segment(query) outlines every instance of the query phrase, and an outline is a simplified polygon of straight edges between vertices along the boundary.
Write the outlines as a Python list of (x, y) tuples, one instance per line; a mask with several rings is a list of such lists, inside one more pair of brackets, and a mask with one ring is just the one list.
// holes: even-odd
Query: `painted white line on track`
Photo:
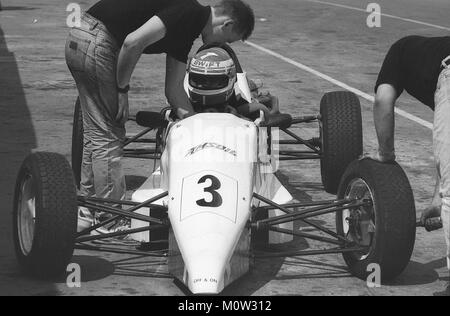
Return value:
[[(439, 29), (450, 31), (450, 27), (447, 27), (429, 23), (416, 20), (407, 18), (405, 18), (393, 15), (381, 13), (381, 17), (382, 16), (403, 21), (408, 22)], [(367, 10), (365, 9), (340, 4), (329, 2), (317, 0), (302, 0), (305, 1), (315, 3), (323, 4), (352, 10), (359, 11), (367, 13)]]
[[(251, 42), (245, 41), (246, 44), (263, 52), (277, 58), (298, 68), (305, 71), (310, 73), (327, 81), (346, 90), (350, 91), (372, 103), (374, 102), (374, 96), (368, 94), (339, 81), (327, 75), (313, 69), (312, 68), (293, 60), (273, 51)], [(413, 115), (403, 110), (396, 108), (395, 111), (398, 115), (415, 122), (429, 129), (433, 130), (433, 124), (427, 121)]]

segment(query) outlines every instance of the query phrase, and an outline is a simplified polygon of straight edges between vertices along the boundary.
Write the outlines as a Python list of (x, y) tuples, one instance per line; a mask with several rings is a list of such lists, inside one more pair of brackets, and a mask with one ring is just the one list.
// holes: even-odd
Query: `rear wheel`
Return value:
[(79, 97), (78, 97), (75, 104), (74, 115), (73, 119), (72, 142), (72, 149), (71, 156), (72, 168), (75, 179), (75, 183), (79, 189), (81, 178), (81, 167), (83, 154), (84, 140), (84, 134), (82, 113), (80, 101)]
[(327, 193), (336, 194), (342, 176), (350, 163), (361, 156), (363, 152), (363, 146), (362, 123), (360, 102), (357, 96), (353, 93), (345, 91), (338, 91), (325, 94), (321, 101), (320, 110), (321, 118), (320, 123), (321, 147), (323, 156), (321, 160), (321, 170), (322, 182)]
[(365, 247), (365, 251), (345, 253), (344, 258), (352, 274), (365, 281), (372, 271), (371, 263), (379, 265), (381, 274), (381, 281), (387, 281), (395, 278), (405, 269), (410, 260), (415, 243), (416, 221), (416, 216), (414, 198), (410, 184), (402, 168), (397, 164), (382, 164), (369, 159), (364, 159), (352, 163), (344, 175), (339, 188), (338, 198), (363, 201), (372, 201), (372, 205), (338, 212), (336, 218), (337, 230), (340, 235), (345, 236), (357, 246)]
[[(251, 249), (260, 250), (266, 249), (269, 245), (269, 230), (266, 228), (262, 228), (258, 229), (252, 226), (251, 231)], [(264, 220), (269, 218), (269, 215), (268, 210), (263, 210), (253, 213), (251, 223), (255, 223), (260, 220)]]
[(75, 184), (70, 166), (64, 157), (58, 154), (50, 153), (35, 153), (28, 156), (22, 164), (16, 183), (13, 214), (13, 233), (16, 255), (19, 263), (25, 272), (35, 276), (44, 278), (57, 276), (64, 272), (73, 254), (77, 224), (77, 197)]

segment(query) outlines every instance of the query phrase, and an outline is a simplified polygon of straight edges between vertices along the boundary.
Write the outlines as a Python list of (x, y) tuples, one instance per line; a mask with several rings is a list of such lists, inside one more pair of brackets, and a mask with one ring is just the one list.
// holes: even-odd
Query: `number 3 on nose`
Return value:
[(196, 202), (198, 206), (205, 207), (219, 207), (223, 204), (223, 200), (221, 196), (217, 191), (221, 188), (221, 184), (219, 179), (217, 177), (210, 175), (204, 175), (198, 182), (198, 184), (202, 184), (209, 180), (211, 181), (211, 186), (204, 188), (204, 192), (211, 194), (212, 198), (210, 202), (208, 202), (204, 199), (198, 200)]

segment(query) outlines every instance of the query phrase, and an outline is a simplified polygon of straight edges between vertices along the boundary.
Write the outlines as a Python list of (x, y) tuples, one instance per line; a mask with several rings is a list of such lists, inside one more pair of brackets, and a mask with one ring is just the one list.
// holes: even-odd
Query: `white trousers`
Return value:
[(441, 177), (441, 187), (440, 192), (443, 199), (442, 217), (447, 248), (447, 265), (450, 271), (450, 184), (450, 68), (446, 68), (440, 74), (435, 95), (435, 102), (434, 127), (433, 134), (434, 154), (436, 161), (437, 170)]

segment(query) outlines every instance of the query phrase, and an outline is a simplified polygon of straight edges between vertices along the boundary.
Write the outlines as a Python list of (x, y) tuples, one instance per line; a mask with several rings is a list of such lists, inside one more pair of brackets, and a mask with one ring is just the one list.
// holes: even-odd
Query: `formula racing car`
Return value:
[[(201, 68), (209, 71), (232, 68), (236, 70), (236, 81), (232, 81), (234, 94), (246, 103), (266, 104), (269, 111), (261, 110), (232, 113), (216, 107), (215, 111), (197, 109), (198, 114), (179, 120), (170, 108), (159, 112), (138, 112), (133, 119), (144, 130), (127, 138), (124, 145), (124, 156), (129, 158), (157, 160), (160, 164), (130, 199), (117, 200), (77, 195), (83, 146), (82, 112), (78, 101), (75, 109), (72, 151), (72, 167), (60, 153), (35, 152), (25, 159), (18, 176), (14, 201), (14, 239), (18, 261), (26, 272), (39, 277), (50, 277), (64, 273), (76, 249), (167, 257), (168, 271), (194, 294), (217, 294), (249, 271), (255, 258), (319, 255), (340, 253), (354, 276), (365, 280), (370, 273), (368, 266), (375, 263), (379, 265), (383, 282), (396, 278), (409, 263), (415, 242), (416, 216), (413, 193), (405, 173), (397, 163), (383, 164), (360, 158), (363, 152), (361, 109), (357, 96), (350, 92), (341, 91), (326, 93), (320, 103), (320, 111), (317, 115), (294, 117), (274, 111), (268, 97), (251, 88), (235, 54), (229, 47), (221, 46), (222, 50), (231, 56), (232, 61), (207, 59), (221, 54), (216, 50), (190, 62), (191, 73)], [(306, 202), (296, 201), (277, 177), (277, 169), (283, 170), (283, 161), (313, 160), (319, 160), (324, 190), (337, 196), (329, 200)], [(321, 242), (330, 246), (325, 248), (276, 252), (266, 250), (270, 244), (290, 241), (294, 236)], [(94, 242), (124, 235), (129, 236), (149, 248), (100, 246)], [(94, 213), (111, 214), (106, 219), (79, 230), (78, 207), (85, 207)], [(294, 132), (293, 125), (317, 123), (318, 136), (306, 140)], [(129, 229), (102, 234), (92, 234), (95, 230), (123, 219), (131, 221)], [(316, 218), (335, 213), (336, 229), (321, 224)], [(152, 242), (160, 241), (163, 235), (164, 249), (151, 249)], [(201, 85), (188, 78), (188, 85), (201, 90)], [(294, 228), (293, 222), (302, 222), (301, 229)]]

